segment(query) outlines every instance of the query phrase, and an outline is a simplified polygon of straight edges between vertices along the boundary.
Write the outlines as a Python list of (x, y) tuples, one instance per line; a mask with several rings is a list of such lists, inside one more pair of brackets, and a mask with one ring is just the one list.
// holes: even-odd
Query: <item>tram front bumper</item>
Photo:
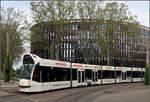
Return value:
[(19, 91), (22, 92), (30, 92), (31, 86), (31, 81), (30, 80), (22, 79), (19, 81), (18, 88), (19, 86)]
[(19, 91), (22, 92), (31, 92), (31, 88), (23, 88), (19, 87)]

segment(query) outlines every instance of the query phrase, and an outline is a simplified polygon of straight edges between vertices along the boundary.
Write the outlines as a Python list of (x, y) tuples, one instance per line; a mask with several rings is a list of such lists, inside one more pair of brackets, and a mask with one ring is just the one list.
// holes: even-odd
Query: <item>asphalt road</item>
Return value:
[(94, 102), (101, 102), (99, 101), (108, 102), (150, 102), (150, 93), (149, 95), (150, 90), (146, 89), (140, 89), (138, 90), (133, 90), (120, 92), (112, 94), (107, 95), (103, 95), (103, 97), (97, 97), (97, 98), (92, 101)]
[[(150, 97), (149, 99), (150, 93), (149, 86), (142, 85), (144, 84), (142, 83), (127, 83), (125, 84), (117, 84), (103, 85), (88, 87), (74, 88), (61, 90), (51, 91), (40, 93), (34, 93), (30, 94), (25, 93), (21, 93), (17, 91), (12, 92), (7, 91), (8, 94), (4, 95), (0, 97), (0, 102), (150, 102)], [(5, 92), (5, 90), (4, 90), (0, 92)]]

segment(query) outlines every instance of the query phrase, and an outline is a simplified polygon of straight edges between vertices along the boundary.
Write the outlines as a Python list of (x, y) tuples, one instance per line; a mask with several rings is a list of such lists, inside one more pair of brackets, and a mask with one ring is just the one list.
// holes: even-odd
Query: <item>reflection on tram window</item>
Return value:
[(141, 77), (144, 78), (144, 71), (141, 72)]
[(85, 79), (88, 80), (92, 80), (92, 70), (86, 69), (85, 72)]
[(103, 70), (102, 73), (102, 78), (105, 79), (110, 79), (115, 78), (115, 71), (113, 71)]
[(33, 73), (33, 77), (32, 80), (39, 82), (40, 82), (40, 67), (38, 66), (36, 66)]
[(116, 78), (120, 78), (121, 76), (121, 71), (116, 71)]
[(127, 71), (127, 77), (131, 77), (131, 71)]
[(122, 72), (122, 80), (126, 80), (126, 79), (127, 75), (126, 77), (126, 72)]
[(57, 68), (53, 67), (55, 68), (51, 68), (50, 73), (50, 81), (69, 81), (70, 79), (70, 69), (64, 68)]
[(34, 64), (25, 64), (22, 66), (21, 73), (20, 77), (23, 79), (31, 79), (31, 75), (33, 68)]
[[(51, 67), (46, 67), (38, 66), (37, 68), (36, 66), (33, 74), (33, 80), (39, 82), (47, 82), (62, 81), (69, 81), (70, 79), (70, 69), (66, 68), (54, 68), (56, 67), (52, 68), (54, 67), (49, 68)], [(73, 70), (73, 75), (73, 80), (76, 80), (76, 75), (74, 73), (78, 73), (77, 72), (76, 70)]]
[(141, 78), (141, 71), (134, 71), (132, 72), (133, 78)]

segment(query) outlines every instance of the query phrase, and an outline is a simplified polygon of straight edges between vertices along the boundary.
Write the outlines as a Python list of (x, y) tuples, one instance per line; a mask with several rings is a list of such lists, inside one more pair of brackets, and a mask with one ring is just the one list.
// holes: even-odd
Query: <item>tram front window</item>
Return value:
[(33, 68), (34, 64), (25, 64), (22, 66), (21, 75), (21, 79), (31, 79), (31, 75)]

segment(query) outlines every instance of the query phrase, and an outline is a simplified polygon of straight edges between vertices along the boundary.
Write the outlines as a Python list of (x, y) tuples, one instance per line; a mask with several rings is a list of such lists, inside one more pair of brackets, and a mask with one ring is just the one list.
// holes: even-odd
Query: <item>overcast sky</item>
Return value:
[[(149, 27), (149, 11), (150, 13), (149, 8), (149, 2), (148, 0), (146, 1), (125, 1), (121, 0), (123, 1), (118, 1), (116, 2), (127, 4), (129, 8), (129, 10), (133, 15), (137, 15), (138, 19), (138, 20), (142, 26), (143, 25)], [(24, 11), (27, 16), (28, 21), (30, 22), (32, 21), (30, 7), (30, 1), (1, 1), (1, 6), (5, 8), (12, 7), (16, 10), (19, 10)], [(19, 64), (14, 67), (19, 67), (22, 63), (20, 62)], [(107, 0), (107, 2), (111, 2), (109, 1)]]

